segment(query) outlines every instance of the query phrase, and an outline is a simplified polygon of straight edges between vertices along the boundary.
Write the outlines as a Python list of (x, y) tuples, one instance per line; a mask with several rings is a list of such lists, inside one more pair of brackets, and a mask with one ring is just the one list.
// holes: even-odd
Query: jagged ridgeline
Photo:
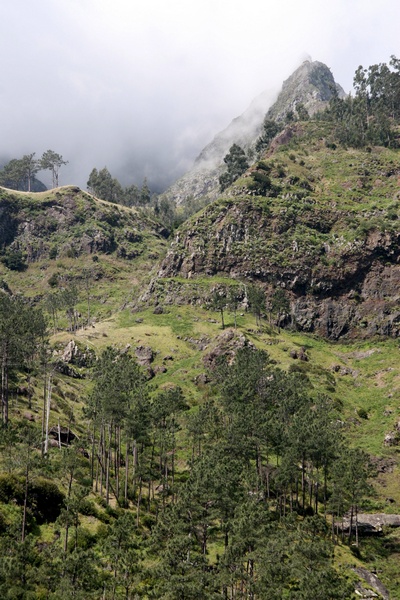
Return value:
[[(400, 99), (399, 61), (393, 56), (390, 64), (358, 69), (355, 77), (356, 97), (340, 97), (329, 70), (320, 63), (305, 63), (284, 85), (278, 100), (267, 114), (263, 136), (258, 137), (259, 155), (251, 167), (235, 174), (231, 164), (238, 170), (243, 156), (233, 145), (225, 160), (229, 170), (220, 180), (221, 184), (231, 176), (235, 181), (217, 200), (187, 222), (179, 231), (159, 272), (160, 277), (224, 276), (245, 283), (259, 283), (271, 301), (277, 289), (284, 290), (287, 302), (286, 325), (334, 339), (342, 337), (370, 337), (376, 334), (397, 337), (400, 332), (398, 293), (400, 280), (399, 253), (400, 162), (399, 155), (399, 117), (397, 103)], [(324, 111), (318, 111), (330, 97)], [(316, 103), (314, 93), (319, 90)]]
[(344, 91), (335, 81), (329, 68), (321, 62), (315, 62), (305, 61), (284, 83), (277, 99), (271, 106), (271, 93), (265, 92), (255, 99), (246, 111), (240, 116), (233, 120), (227, 128), (215, 136), (214, 140), (201, 151), (194, 164), (193, 168), (170, 187), (161, 197), (180, 205), (200, 198), (205, 202), (209, 202), (217, 198), (220, 192), (219, 179), (224, 170), (224, 157), (232, 145), (236, 144), (252, 154), (257, 140), (262, 132), (264, 118), (280, 121), (284, 120), (287, 114), (296, 110), (296, 105), (303, 105), (310, 115), (323, 108), (336, 91), (339, 97), (344, 97)]

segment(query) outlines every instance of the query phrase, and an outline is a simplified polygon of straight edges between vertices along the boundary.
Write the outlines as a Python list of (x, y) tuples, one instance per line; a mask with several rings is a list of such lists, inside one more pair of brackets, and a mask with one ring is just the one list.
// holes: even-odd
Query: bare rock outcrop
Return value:
[(153, 362), (154, 358), (154, 354), (152, 348), (147, 346), (141, 345), (136, 347), (134, 351), (138, 362), (141, 366), (148, 367), (150, 367), (150, 364)]
[(223, 159), (233, 144), (237, 144), (246, 150), (253, 149), (256, 141), (261, 134), (263, 121), (265, 117), (279, 121), (283, 121), (288, 111), (295, 110), (297, 102), (301, 102), (311, 115), (322, 108), (332, 96), (332, 89), (336, 88), (340, 97), (345, 95), (343, 90), (335, 81), (331, 72), (327, 66), (320, 62), (306, 60), (284, 83), (276, 101), (270, 91), (266, 91), (255, 98), (246, 111), (241, 115), (233, 120), (228, 127), (221, 132), (201, 151), (192, 168), (164, 192), (160, 197), (174, 202), (178, 205), (185, 204), (191, 199), (201, 199), (208, 202), (215, 200), (219, 194), (219, 177), (225, 169)]
[(95, 351), (87, 347), (83, 349), (73, 340), (71, 340), (64, 349), (61, 359), (64, 363), (73, 364), (79, 367), (90, 367), (94, 363), (95, 357)]
[[(400, 515), (394, 514), (377, 513), (373, 514), (359, 513), (357, 516), (357, 525), (359, 533), (362, 534), (374, 535), (382, 534), (385, 528), (396, 528), (400, 527)], [(338, 522), (337, 525), (339, 529), (345, 532), (349, 532), (351, 521), (349, 516), (346, 516), (342, 522)], [(353, 530), (355, 530), (356, 524), (354, 516), (353, 519)]]
[(255, 347), (243, 334), (239, 334), (232, 329), (228, 329), (217, 336), (213, 345), (212, 349), (203, 356), (203, 362), (206, 368), (211, 370), (216, 367), (218, 360), (221, 356), (227, 356), (229, 363), (233, 361), (238, 350), (245, 347)]
[[(348, 215), (341, 210), (314, 206), (313, 210), (296, 212), (296, 223), (288, 222), (286, 211), (265, 211), (256, 199), (241, 196), (230, 201), (221, 200), (209, 206), (180, 229), (157, 273), (160, 278), (182, 277), (194, 281), (198, 275), (224, 275), (243, 282), (247, 281), (264, 286), (267, 299), (277, 287), (284, 288), (290, 303), (290, 313), (286, 323), (299, 329), (336, 340), (343, 337), (369, 338), (378, 335), (400, 337), (400, 229), (379, 230), (372, 228), (362, 238), (346, 241), (344, 236), (338, 236), (336, 223), (343, 222), (343, 227), (347, 227)], [(307, 236), (299, 237), (299, 228), (321, 238), (314, 246), (307, 243)]]
[(378, 593), (375, 593), (365, 589), (362, 585), (358, 584), (356, 588), (361, 598), (373, 598), (379, 597), (384, 599), (382, 600), (390, 600), (390, 595), (387, 589), (380, 580), (375, 573), (373, 573), (362, 567), (354, 567), (353, 570), (358, 576)]

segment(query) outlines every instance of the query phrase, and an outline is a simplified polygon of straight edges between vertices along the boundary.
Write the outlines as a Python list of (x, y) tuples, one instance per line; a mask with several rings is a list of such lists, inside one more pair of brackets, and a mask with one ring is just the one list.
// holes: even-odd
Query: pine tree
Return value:
[(223, 158), (228, 170), (219, 177), (220, 188), (222, 192), (235, 181), (248, 169), (249, 165), (244, 151), (238, 144), (233, 144), (230, 148), (228, 154)]
[(52, 180), (53, 188), (58, 187), (59, 183), (59, 171), (62, 166), (68, 164), (68, 161), (64, 161), (63, 157), (59, 154), (52, 150), (48, 150), (44, 152), (39, 162), (39, 168), (45, 170), (50, 170), (52, 175)]

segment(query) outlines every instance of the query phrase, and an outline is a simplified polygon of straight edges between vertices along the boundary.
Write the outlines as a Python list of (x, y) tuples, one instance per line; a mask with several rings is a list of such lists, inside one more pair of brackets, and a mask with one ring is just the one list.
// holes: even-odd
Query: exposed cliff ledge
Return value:
[(329, 128), (311, 122), (289, 139), (289, 147), (282, 145), (266, 155), (259, 169), (267, 169), (271, 178), (271, 196), (255, 195), (251, 170), (228, 191), (229, 195), (214, 202), (184, 225), (179, 232), (159, 270), (159, 277), (195, 278), (199, 276), (223, 275), (244, 282), (258, 282), (264, 286), (268, 297), (278, 285), (286, 290), (290, 301), (291, 310), (285, 321), (298, 328), (331, 338), (383, 335), (396, 337), (400, 335), (400, 239), (399, 208), (400, 160), (398, 152), (377, 148), (368, 152), (342, 149), (330, 150), (325, 143), (325, 136), (329, 136)]
[[(239, 280), (260, 282), (264, 285), (267, 293), (272, 293), (273, 287), (280, 286), (288, 291), (291, 302), (291, 322), (300, 329), (336, 339), (346, 334), (366, 336), (377, 334), (396, 336), (400, 335), (400, 231), (387, 232), (371, 231), (364, 238), (345, 243), (333, 233), (322, 245), (309, 246), (305, 238), (302, 244), (294, 231), (275, 235), (283, 224), (281, 219), (262, 215), (250, 200), (246, 199), (247, 208), (239, 210), (237, 206), (226, 207), (208, 230), (207, 226), (209, 213), (207, 209), (193, 222), (191, 227), (180, 233), (161, 266), (159, 277), (172, 277), (178, 275), (188, 278), (201, 274), (212, 275), (225, 275)], [(332, 211), (314, 213), (314, 226), (324, 227), (336, 217)]]

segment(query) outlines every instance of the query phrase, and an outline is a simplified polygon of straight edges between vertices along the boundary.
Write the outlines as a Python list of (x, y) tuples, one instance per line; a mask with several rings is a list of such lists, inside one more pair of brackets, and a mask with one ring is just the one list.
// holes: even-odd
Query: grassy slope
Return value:
[[(400, 416), (400, 379), (398, 371), (398, 342), (391, 340), (344, 344), (335, 344), (307, 335), (272, 329), (265, 325), (262, 332), (256, 334), (253, 315), (238, 316), (238, 331), (245, 334), (257, 347), (266, 349), (283, 369), (296, 367), (307, 373), (314, 387), (312, 393), (326, 393), (343, 403), (342, 415), (349, 437), (355, 445), (363, 448), (374, 456), (397, 459), (397, 449), (383, 447), (383, 438)], [(207, 395), (207, 386), (195, 386), (194, 377), (204, 371), (202, 356), (208, 350), (200, 351), (191, 340), (208, 338), (210, 342), (222, 332), (218, 314), (199, 307), (171, 307), (166, 314), (154, 315), (152, 308), (133, 313), (127, 309), (116, 313), (92, 327), (78, 331), (75, 336), (63, 331), (53, 337), (52, 342), (65, 345), (71, 338), (100, 350), (110, 344), (123, 348), (128, 344), (151, 346), (156, 354), (153, 366), (165, 364), (168, 372), (156, 375), (152, 382), (156, 389), (173, 384), (181, 386), (193, 410)], [(381, 571), (380, 577), (392, 592), (392, 599), (400, 598), (396, 593), (396, 579), (399, 562), (400, 533), (393, 531), (384, 544), (368, 540), (362, 543), (360, 558), (356, 558), (347, 547), (338, 547), (336, 560), (340, 570), (354, 564)], [(53, 392), (53, 407), (49, 424), (65, 423), (73, 413), (73, 427), (83, 436), (86, 428), (82, 415), (85, 394), (90, 387), (89, 380), (74, 380), (57, 375)], [(399, 512), (400, 498), (399, 469), (397, 464), (392, 472), (380, 474), (373, 484), (377, 494), (366, 503), (365, 509), (375, 512)], [(310, 359), (306, 364), (290, 358), (290, 350), (304, 346)], [(99, 522), (92, 517), (84, 517), (83, 526), (90, 531), (96, 532)], [(39, 422), (42, 409), (41, 392), (38, 388), (34, 407)], [(336, 365), (346, 368), (350, 374), (340, 374), (331, 370)], [(43, 526), (43, 536), (52, 536), (53, 526)], [(179, 466), (184, 469), (185, 446), (180, 451)], [(368, 411), (368, 419), (358, 417), (357, 412), (361, 407)], [(25, 399), (19, 399), (17, 408), (22, 412), (27, 408)], [(233, 318), (227, 314), (227, 324), (233, 326)], [(390, 504), (385, 500), (389, 497), (395, 501)], [(173, 360), (164, 360), (166, 356), (172, 356)], [(209, 549), (219, 553), (219, 547)], [(393, 412), (384, 416), (388, 408)], [(180, 438), (183, 445), (185, 438), (183, 434)]]
[[(120, 347), (150, 345), (156, 353), (154, 366), (166, 365), (168, 372), (157, 374), (153, 382), (156, 388), (179, 383), (193, 408), (207, 395), (207, 386), (196, 386), (193, 379), (204, 370), (202, 359), (204, 354), (192, 340), (199, 339), (211, 341), (222, 332), (218, 315), (198, 306), (170, 306), (165, 314), (155, 315), (151, 306), (135, 313), (128, 307), (136, 301), (156, 271), (159, 257), (165, 252), (165, 244), (152, 240), (140, 258), (130, 261), (120, 259), (114, 254), (100, 256), (99, 264), (103, 271), (102, 279), (92, 280), (90, 293), (91, 311), (96, 320), (92, 327), (80, 329), (75, 335), (62, 331), (53, 336), (52, 343), (62, 347), (72, 338), (99, 351), (111, 343)], [(296, 368), (307, 373), (314, 387), (313, 393), (327, 393), (343, 403), (342, 413), (350, 439), (375, 456), (397, 459), (398, 449), (384, 447), (383, 439), (400, 417), (399, 341), (381, 339), (348, 343), (331, 343), (305, 334), (273, 329), (266, 324), (261, 333), (256, 332), (253, 316), (246, 314), (238, 317), (238, 330), (246, 335), (257, 347), (266, 349), (283, 369)], [(328, 150), (322, 141), (315, 142), (310, 133), (309, 146), (300, 148), (296, 142), (278, 152), (272, 159), (301, 178), (316, 178), (314, 193), (321, 205), (331, 205), (333, 195), (339, 209), (348, 211), (350, 220), (337, 223), (336, 234), (353, 241), (358, 233), (349, 226), (355, 214), (369, 220), (382, 218), (382, 209), (398, 214), (398, 176), (393, 170), (393, 163), (399, 159), (397, 153), (389, 150), (374, 149), (371, 154), (342, 149)], [(32, 297), (51, 291), (48, 281), (53, 272), (65, 272), (77, 278), (83, 269), (94, 266), (90, 255), (77, 259), (64, 257), (54, 260), (48, 259), (32, 263), (24, 274), (9, 271), (0, 263), (0, 276), (11, 288)], [(50, 424), (69, 420), (72, 411), (77, 431), (84, 432), (85, 424), (82, 418), (83, 401), (91, 382), (87, 380), (72, 380), (60, 375), (55, 383), (54, 401)], [(371, 541), (362, 546), (361, 557), (368, 565), (383, 569), (382, 579), (393, 590), (393, 598), (397, 598), (394, 575), (399, 564), (398, 551), (400, 536), (394, 531), (389, 537), (391, 552)], [(370, 499), (370, 509), (377, 512), (400, 512), (399, 468), (397, 464), (392, 472), (381, 473), (375, 482), (376, 497)], [(337, 557), (338, 564), (346, 565), (358, 562), (347, 548), (340, 548)], [(302, 364), (290, 357), (290, 350), (304, 346), (310, 361)], [(38, 421), (42, 408), (42, 391), (37, 385), (33, 406)], [(28, 408), (26, 398), (19, 398), (13, 401), (12, 410), (21, 413)], [(206, 288), (220, 282), (220, 278), (195, 280)], [(83, 314), (87, 307), (83, 294), (78, 307)], [(369, 418), (360, 418), (357, 412), (364, 408)], [(233, 326), (233, 316), (226, 318), (228, 326)], [(95, 524), (88, 519), (87, 527), (95, 529)], [(282, 206), (275, 205), (274, 210), (281, 210), (286, 202), (282, 201)], [(45, 200), (47, 192), (34, 197)], [(385, 499), (389, 497), (395, 501), (389, 505)], [(60, 323), (65, 329), (66, 323), (61, 317)], [(50, 535), (44, 526), (43, 535)]]

